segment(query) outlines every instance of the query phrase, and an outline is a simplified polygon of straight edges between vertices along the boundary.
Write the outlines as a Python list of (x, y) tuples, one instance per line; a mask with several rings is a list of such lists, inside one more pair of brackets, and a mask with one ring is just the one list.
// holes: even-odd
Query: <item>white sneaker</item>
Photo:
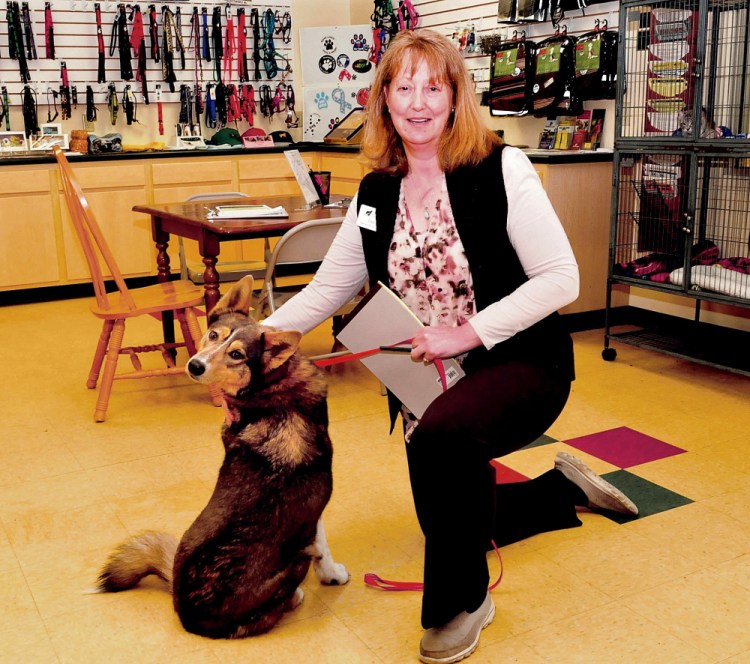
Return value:
[(613, 485), (597, 475), (579, 459), (566, 452), (559, 452), (555, 460), (555, 468), (584, 492), (589, 502), (589, 507), (595, 509), (606, 510), (629, 515), (638, 515), (639, 511), (637, 506), (623, 493)]
[(443, 626), (426, 630), (421, 642), (418, 656), (421, 661), (430, 664), (451, 664), (459, 661), (471, 655), (478, 646), (481, 631), (491, 623), (495, 615), (495, 607), (488, 590), (485, 600), (477, 610), (471, 613), (463, 611)]

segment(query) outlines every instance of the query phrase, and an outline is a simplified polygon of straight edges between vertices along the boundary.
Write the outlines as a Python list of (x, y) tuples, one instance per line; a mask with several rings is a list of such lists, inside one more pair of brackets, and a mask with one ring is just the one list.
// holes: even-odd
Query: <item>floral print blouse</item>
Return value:
[[(390, 285), (424, 325), (432, 326), (457, 326), (466, 322), (475, 312), (475, 300), (471, 274), (463, 246), (457, 231), (449, 199), (445, 175), (443, 175), (439, 194), (433, 209), (409, 211), (406, 204), (402, 179), (394, 232), (388, 258)], [(412, 216), (417, 214), (429, 214), (424, 232), (416, 231), (412, 222)]]

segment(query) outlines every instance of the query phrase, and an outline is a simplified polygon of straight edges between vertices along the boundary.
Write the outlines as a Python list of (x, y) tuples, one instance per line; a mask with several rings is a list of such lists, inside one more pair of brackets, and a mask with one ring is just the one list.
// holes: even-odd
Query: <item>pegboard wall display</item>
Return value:
[[(188, 132), (210, 133), (228, 123), (249, 126), (274, 122), (293, 128), (300, 123), (295, 106), (291, 0), (262, 3), (252, 1), (150, 4), (139, 5), (110, 2), (30, 0), (26, 2), (7, 2), (6, 20), (0, 20), (0, 82), (5, 115), (0, 122), (0, 130), (30, 130), (23, 109), (24, 103), (36, 102), (38, 123), (71, 120), (70, 128), (103, 128), (116, 133), (136, 123), (146, 104), (159, 106), (160, 133), (167, 142), (174, 138), (176, 128), (163, 125), (177, 123)], [(147, 133), (156, 139), (153, 128)]]
[[(617, 29), (619, 2), (591, 3), (563, 2), (509, 2), (466, 0), (422, 0), (413, 2), (420, 16), (419, 27), (433, 29), (451, 38), (464, 55), (467, 67), (474, 80), (477, 93), (489, 90), (490, 74), (490, 61), (489, 52), (483, 52), (482, 45), (485, 40), (501, 42), (524, 38), (540, 41), (556, 35), (556, 28), (552, 20), (552, 10), (560, 5), (571, 7), (566, 9), (558, 25), (560, 29), (566, 29), (568, 34), (576, 35), (589, 32), (605, 22), (609, 29)], [(503, 5), (519, 7), (529, 5), (534, 7), (534, 11), (524, 16), (516, 15), (515, 20), (509, 21), (502, 15)]]

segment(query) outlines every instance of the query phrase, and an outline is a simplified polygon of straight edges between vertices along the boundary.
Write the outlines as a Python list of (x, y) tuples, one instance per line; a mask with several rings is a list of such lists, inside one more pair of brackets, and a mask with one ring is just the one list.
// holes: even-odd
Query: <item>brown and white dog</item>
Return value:
[(332, 559), (320, 517), (332, 493), (332, 449), (327, 426), (326, 383), (316, 367), (296, 353), (301, 335), (297, 332), (279, 331), (259, 325), (250, 315), (252, 277), (246, 277), (232, 287), (211, 312), (199, 352), (190, 359), (187, 369), (191, 379), (222, 388), (227, 419), (222, 429), (225, 457), (210, 501), (179, 541), (169, 535), (148, 531), (117, 547), (104, 567), (97, 582), (99, 591), (121, 591), (135, 586), (145, 575), (156, 574), (171, 586), (175, 609), (186, 631), (213, 638), (241, 638), (270, 630), (286, 612), (298, 606), (304, 596), (300, 586), (311, 564), (323, 584), (344, 584), (350, 579), (346, 568)]

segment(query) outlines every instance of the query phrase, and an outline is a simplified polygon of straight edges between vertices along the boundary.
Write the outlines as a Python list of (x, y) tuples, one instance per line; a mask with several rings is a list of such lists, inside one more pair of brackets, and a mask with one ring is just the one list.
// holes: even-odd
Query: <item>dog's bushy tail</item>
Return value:
[(98, 578), (97, 589), (101, 592), (115, 592), (129, 589), (135, 586), (146, 576), (153, 574), (163, 579), (168, 585), (171, 592), (173, 563), (178, 544), (178, 540), (169, 534), (151, 531), (146, 531), (118, 546), (110, 556)]

